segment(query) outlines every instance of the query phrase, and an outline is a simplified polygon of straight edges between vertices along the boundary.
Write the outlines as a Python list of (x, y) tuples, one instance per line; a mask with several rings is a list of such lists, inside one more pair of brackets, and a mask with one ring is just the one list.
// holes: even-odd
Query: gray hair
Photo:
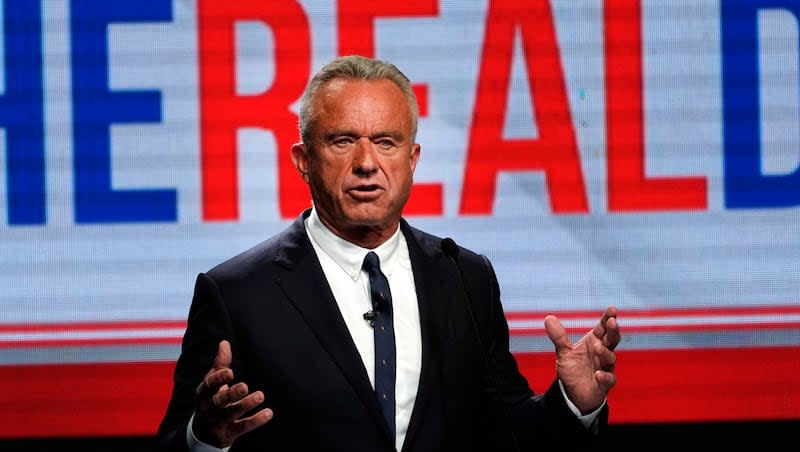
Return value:
[(390, 63), (357, 55), (350, 55), (337, 58), (327, 64), (316, 73), (308, 84), (302, 97), (299, 116), (299, 127), (301, 139), (306, 144), (311, 144), (311, 136), (310, 127), (318, 113), (315, 107), (315, 98), (321, 87), (331, 80), (338, 79), (361, 80), (368, 81), (389, 80), (395, 84), (407, 99), (412, 117), (412, 141), (416, 138), (419, 109), (416, 97), (411, 87), (410, 80), (394, 65)]

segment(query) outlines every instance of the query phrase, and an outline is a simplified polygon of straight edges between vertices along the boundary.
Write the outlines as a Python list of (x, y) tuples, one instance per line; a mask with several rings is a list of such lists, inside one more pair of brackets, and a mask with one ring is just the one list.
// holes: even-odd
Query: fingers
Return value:
[(573, 346), (569, 340), (566, 330), (557, 317), (549, 314), (544, 321), (546, 333), (555, 346), (557, 352), (565, 348)]
[(616, 317), (616, 306), (611, 306), (606, 309), (597, 325), (593, 328), (593, 332), (596, 337), (600, 339), (606, 334), (606, 330), (608, 319)]
[(604, 313), (597, 325), (592, 329), (592, 333), (597, 339), (601, 340), (606, 347), (612, 350), (617, 346), (620, 340), (620, 334), (618, 322), (616, 321), (617, 311), (615, 306), (609, 306)]
[(606, 335), (603, 341), (603, 343), (608, 349), (613, 351), (617, 346), (620, 342), (621, 338), (620, 329), (616, 317), (610, 317), (606, 322)]
[(252, 413), (265, 399), (263, 392), (259, 391), (250, 392), (247, 384), (243, 382), (233, 384), (234, 373), (231, 368), (232, 354), (230, 343), (224, 339), (219, 344), (212, 366), (196, 389), (194, 432), (199, 440), (218, 447), (227, 447), (238, 437), (269, 422), (273, 417), (272, 409), (264, 408), (254, 414)]
[(216, 407), (224, 413), (223, 417), (226, 423), (227, 435), (234, 438), (257, 428), (269, 422), (273, 417), (273, 412), (270, 408), (265, 408), (250, 416), (242, 418), (242, 416), (255, 408), (264, 401), (264, 396), (262, 391), (256, 391), (247, 395), (247, 386), (243, 383), (239, 383), (233, 387), (224, 391), (219, 391), (227, 393), (224, 397), (219, 398), (220, 404)]
[(211, 400), (214, 405), (218, 407), (226, 407), (239, 401), (244, 397), (247, 396), (248, 390), (246, 383), (237, 383), (237, 384), (229, 388), (223, 385), (213, 396)]
[(615, 353), (599, 343), (595, 343), (592, 350), (595, 362), (595, 367), (598, 369), (609, 372), (613, 372), (615, 369), (616, 357)]
[(228, 368), (222, 368), (224, 369), (210, 370), (198, 387), (196, 391), (196, 394), (199, 399), (209, 399), (216, 395), (220, 389), (232, 381), (234, 376), (232, 370)]
[[(229, 387), (225, 384), (219, 387), (216, 393), (205, 401), (204, 407), (195, 413), (205, 418), (212, 431), (225, 431), (223, 437), (232, 439), (264, 424), (272, 419), (273, 413), (271, 409), (265, 408), (255, 414), (242, 418), (242, 416), (258, 407), (265, 399), (263, 391), (255, 391), (250, 393), (246, 383), (241, 382)], [(202, 382), (200, 386), (206, 386)]]
[[(595, 362), (596, 370), (593, 374), (598, 385), (604, 394), (607, 394), (616, 383), (616, 376), (615, 372), (616, 356), (613, 351), (602, 344), (596, 343), (593, 348), (593, 353)], [(610, 318), (609, 321), (615, 320), (614, 318)]]
[(258, 391), (248, 394), (248, 389), (246, 383), (239, 383), (230, 388), (223, 387), (211, 400), (214, 407), (218, 410), (225, 413), (225, 417), (233, 420), (237, 419), (263, 402), (264, 398), (263, 392)]
[(594, 377), (598, 385), (605, 395), (607, 394), (616, 383), (616, 377), (615, 373), (598, 370), (594, 372)]
[(237, 436), (239, 436), (254, 430), (270, 421), (273, 417), (273, 412), (270, 408), (265, 408), (248, 417), (240, 419), (234, 423), (232, 427), (233, 433)]
[(214, 369), (228, 368), (231, 366), (232, 358), (232, 354), (230, 344), (227, 340), (222, 340), (219, 344), (218, 349), (213, 365)]
[(227, 340), (223, 340), (219, 344), (217, 353), (214, 360), (212, 368), (207, 374), (196, 390), (196, 394), (198, 398), (205, 399), (212, 397), (225, 385), (229, 383), (233, 380), (233, 372), (230, 368), (232, 360), (232, 354), (230, 344)]

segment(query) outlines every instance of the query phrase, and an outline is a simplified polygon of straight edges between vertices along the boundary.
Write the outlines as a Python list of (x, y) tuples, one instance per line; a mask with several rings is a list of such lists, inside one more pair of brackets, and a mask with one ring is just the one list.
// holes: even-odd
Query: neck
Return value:
[(390, 224), (357, 226), (350, 228), (338, 228), (330, 222), (324, 216), (318, 215), (321, 221), (327, 229), (340, 238), (363, 248), (370, 249), (376, 248), (390, 239), (397, 229), (399, 224), (399, 220)]

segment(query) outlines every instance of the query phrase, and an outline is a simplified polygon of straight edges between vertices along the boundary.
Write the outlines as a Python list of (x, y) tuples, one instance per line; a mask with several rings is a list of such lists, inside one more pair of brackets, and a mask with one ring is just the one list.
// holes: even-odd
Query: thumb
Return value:
[(232, 354), (230, 344), (227, 340), (223, 340), (219, 343), (218, 350), (216, 356), (214, 360), (213, 369), (229, 368), (231, 366), (232, 358)]
[(570, 348), (572, 345), (567, 335), (566, 330), (558, 318), (553, 315), (549, 315), (545, 318), (544, 323), (546, 332), (551, 341), (555, 346), (557, 353), (564, 348)]

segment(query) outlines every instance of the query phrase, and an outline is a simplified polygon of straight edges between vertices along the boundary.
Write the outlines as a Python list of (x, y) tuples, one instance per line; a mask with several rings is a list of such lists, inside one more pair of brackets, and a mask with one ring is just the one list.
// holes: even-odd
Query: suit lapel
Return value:
[(363, 363), (342, 316), (318, 259), (307, 236), (303, 222), (307, 214), (307, 210), (283, 233), (276, 263), (285, 268), (277, 282), (290, 301), (296, 308), (306, 323), (350, 383), (367, 410), (381, 428), (388, 432)]

